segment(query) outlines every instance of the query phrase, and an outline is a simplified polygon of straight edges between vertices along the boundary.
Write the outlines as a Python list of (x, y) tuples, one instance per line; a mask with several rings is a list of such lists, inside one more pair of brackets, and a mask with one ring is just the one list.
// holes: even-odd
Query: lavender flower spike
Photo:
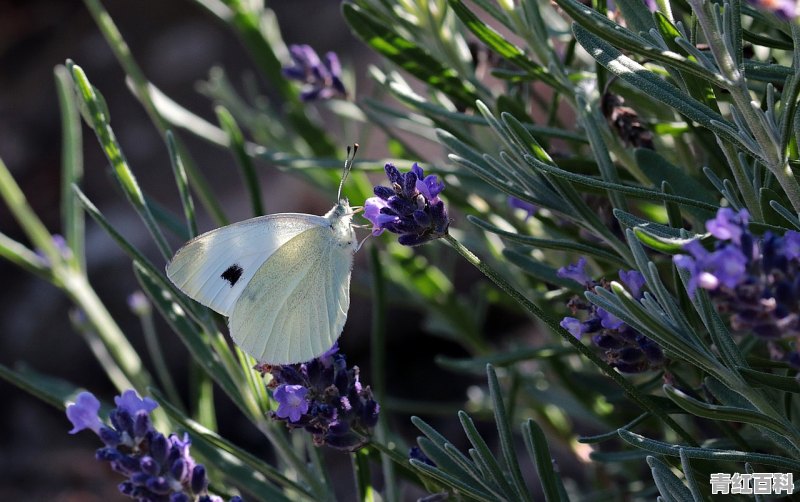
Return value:
[(364, 206), (364, 216), (373, 224), (373, 235), (380, 235), (384, 230), (400, 235), (398, 243), (408, 246), (415, 246), (446, 235), (450, 223), (444, 203), (438, 196), (446, 186), (434, 175), (425, 176), (422, 168), (416, 162), (408, 173), (400, 173), (393, 164), (386, 164), (384, 169), (393, 187), (379, 186), (374, 187), (375, 196), (366, 200)]
[[(146, 397), (141, 399), (132, 389), (113, 399), (117, 406), (109, 415), (110, 427), (103, 424), (97, 414), (100, 404), (96, 397), (87, 391), (79, 394), (76, 403), (67, 407), (67, 415), (74, 426), (72, 433), (85, 429), (92, 429), (106, 445), (96, 451), (96, 459), (108, 462), (112, 469), (128, 478), (118, 486), (123, 495), (144, 502), (208, 502), (217, 501), (222, 502), (221, 498), (209, 494), (205, 468), (195, 462), (190, 453), (191, 441), (187, 433), (181, 437), (175, 434), (166, 437), (153, 428), (149, 415), (157, 406), (156, 402)], [(233, 497), (230, 502), (242, 500), (238, 497)]]
[(308, 45), (291, 45), (289, 49), (293, 62), (292, 66), (283, 67), (283, 73), (287, 78), (301, 82), (305, 84), (301, 94), (301, 100), (307, 102), (319, 99), (326, 100), (337, 96), (346, 97), (347, 93), (341, 78), (341, 66), (337, 55), (329, 51), (322, 62), (315, 50)]
[(272, 394), (278, 405), (277, 411), (269, 413), (272, 419), (284, 421), (289, 429), (303, 429), (311, 434), (315, 445), (326, 445), (339, 450), (354, 451), (364, 445), (378, 419), (380, 407), (373, 397), (370, 388), (361, 384), (358, 367), (348, 368), (345, 357), (335, 344), (331, 349), (321, 356), (306, 363), (286, 365), (264, 365), (256, 368), (273, 376), (269, 386), (273, 389)]

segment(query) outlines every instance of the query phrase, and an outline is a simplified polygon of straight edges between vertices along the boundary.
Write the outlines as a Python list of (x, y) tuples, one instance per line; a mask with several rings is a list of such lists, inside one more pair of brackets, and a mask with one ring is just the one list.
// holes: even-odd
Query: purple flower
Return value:
[(139, 316), (149, 315), (152, 309), (149, 301), (146, 295), (141, 291), (136, 291), (128, 296), (127, 301), (129, 309), (136, 315)]
[(77, 397), (75, 403), (69, 405), (66, 409), (66, 413), (68, 418), (73, 425), (73, 429), (68, 432), (74, 434), (85, 429), (89, 429), (98, 434), (102, 423), (98, 415), (100, 407), (100, 403), (94, 395), (89, 392), (83, 391)]
[(596, 316), (600, 319), (600, 323), (602, 327), (607, 329), (614, 330), (619, 329), (624, 323), (618, 318), (612, 314), (603, 309), (598, 307), (596, 310)]
[(400, 235), (398, 242), (403, 245), (414, 246), (446, 235), (449, 225), (449, 221), (444, 203), (438, 196), (445, 186), (435, 175), (425, 176), (421, 167), (415, 163), (409, 172), (401, 174), (393, 165), (387, 163), (384, 168), (392, 187), (374, 186), (374, 196), (366, 200), (364, 215), (373, 225), (373, 235), (378, 235), (385, 230)]
[(748, 0), (749, 3), (763, 10), (771, 11), (783, 19), (791, 21), (797, 18), (800, 10), (796, 1), (797, 0)]
[(307, 102), (319, 99), (326, 100), (337, 96), (346, 97), (347, 93), (341, 78), (341, 65), (336, 54), (329, 51), (325, 56), (325, 62), (321, 61), (317, 53), (308, 45), (291, 45), (289, 49), (293, 62), (292, 66), (284, 67), (282, 72), (288, 78), (302, 82), (306, 85), (301, 93), (301, 100)]
[(76, 403), (67, 407), (67, 415), (75, 427), (70, 434), (87, 428), (96, 432), (105, 445), (96, 451), (96, 459), (108, 462), (112, 469), (128, 478), (118, 486), (122, 494), (140, 501), (151, 502), (170, 501), (222, 502), (220, 498), (208, 494), (205, 468), (195, 462), (190, 453), (191, 441), (187, 433), (181, 437), (175, 434), (166, 437), (152, 427), (149, 414), (158, 404), (150, 398), (139, 398), (135, 391), (129, 390), (114, 399), (117, 406), (109, 415), (110, 427), (102, 424), (97, 414), (101, 403), (90, 393), (84, 392), (79, 395)]
[(423, 195), (427, 199), (433, 201), (438, 201), (438, 194), (445, 189), (444, 183), (439, 181), (437, 176), (433, 175), (425, 176), (422, 168), (416, 162), (412, 165), (411, 170), (416, 176), (416, 182), (415, 186), (419, 193)]
[(559, 325), (566, 330), (572, 335), (576, 338), (581, 338), (582, 334), (586, 331), (586, 327), (584, 325), (579, 319), (572, 317), (564, 317)]
[(719, 240), (730, 240), (737, 244), (741, 244), (741, 234), (745, 231), (749, 217), (747, 210), (743, 209), (737, 213), (728, 207), (719, 209), (715, 218), (706, 222), (706, 230)]
[(631, 270), (627, 271), (623, 270), (619, 270), (619, 276), (622, 281), (627, 287), (634, 298), (641, 298), (642, 294), (642, 289), (646, 283), (644, 276), (638, 270)]
[[(576, 317), (564, 317), (560, 323), (561, 327), (577, 338), (590, 333), (592, 343), (601, 350), (602, 358), (612, 367), (623, 373), (639, 373), (660, 368), (664, 365), (664, 355), (658, 344), (640, 333), (606, 310), (588, 302), (579, 296), (575, 296), (566, 304), (574, 316), (583, 311), (583, 321)], [(558, 271), (560, 276), (570, 278), (582, 283), (587, 290), (592, 291), (598, 288), (609, 288), (608, 281), (593, 281), (584, 272), (586, 258), (581, 258), (577, 263)], [(644, 278), (636, 271), (628, 271), (620, 270), (620, 276), (637, 298), (641, 296), (641, 289), (644, 285)], [(687, 256), (688, 260), (694, 260)]]
[(338, 346), (334, 346), (323, 356), (302, 364), (262, 366), (256, 368), (272, 375), (273, 396), (279, 405), (278, 409), (270, 414), (272, 419), (285, 421), (289, 429), (303, 429), (310, 433), (316, 445), (326, 445), (340, 450), (353, 451), (363, 446), (373, 427), (377, 424), (380, 408), (374, 399), (370, 387), (361, 385), (358, 367), (348, 368), (344, 355), (338, 351)]
[(510, 207), (514, 209), (520, 209), (526, 211), (525, 221), (526, 221), (535, 214), (538, 209), (536, 205), (524, 201), (519, 199), (512, 196), (508, 196), (507, 202)]
[(739, 283), (743, 281), (746, 275), (746, 269), (747, 259), (740, 249), (732, 245), (728, 245), (710, 254), (707, 264), (710, 273), (723, 285), (728, 288), (735, 288)]
[(800, 258), (800, 233), (795, 231), (787, 231), (783, 237), (783, 254), (788, 260)]
[(124, 410), (131, 415), (135, 415), (140, 410), (144, 411), (148, 414), (155, 409), (158, 405), (155, 401), (147, 397), (140, 398), (134, 390), (126, 390), (121, 396), (117, 396), (113, 399), (119, 410)]
[(578, 261), (565, 267), (560, 267), (557, 271), (557, 276), (563, 278), (571, 279), (584, 286), (592, 281), (590, 277), (586, 274), (585, 269), (587, 261), (585, 257), (580, 257)]
[(288, 418), (290, 422), (296, 422), (300, 420), (300, 417), (308, 411), (309, 404), (305, 397), (308, 393), (308, 389), (300, 385), (281, 385), (275, 389), (273, 396), (279, 405), (276, 414), (279, 418)]
[(385, 230), (384, 226), (390, 223), (395, 223), (399, 221), (399, 217), (394, 215), (380, 213), (384, 208), (388, 207), (388, 203), (384, 200), (378, 197), (371, 197), (366, 200), (364, 206), (364, 217), (368, 219), (373, 225), (372, 235), (377, 236), (382, 234)]
[[(715, 290), (721, 285), (730, 288), (734, 288), (745, 279), (748, 259), (738, 246), (734, 244), (727, 244), (712, 252), (707, 251), (698, 240), (694, 240), (684, 245), (684, 249), (690, 252), (694, 256), (678, 255), (672, 258), (675, 265), (688, 270), (690, 275), (690, 279), (686, 289), (692, 297), (698, 286), (707, 290)], [(741, 239), (741, 234), (736, 238)]]

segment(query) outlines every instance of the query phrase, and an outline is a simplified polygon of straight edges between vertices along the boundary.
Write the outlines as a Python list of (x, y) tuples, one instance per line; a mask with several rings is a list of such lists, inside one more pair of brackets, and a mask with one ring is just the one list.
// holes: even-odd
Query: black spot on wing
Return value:
[(234, 264), (229, 267), (221, 274), (221, 278), (229, 282), (232, 288), (240, 278), (243, 272), (243, 268), (236, 264)]

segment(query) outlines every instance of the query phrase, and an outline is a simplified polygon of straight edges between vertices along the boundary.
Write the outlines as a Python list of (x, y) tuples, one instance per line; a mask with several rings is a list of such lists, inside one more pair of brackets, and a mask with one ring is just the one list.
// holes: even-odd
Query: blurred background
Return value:
[[(113, 126), (129, 162), (145, 192), (162, 205), (179, 213), (180, 207), (166, 148), (144, 111), (125, 85), (123, 73), (81, 0), (0, 0), (0, 155), (49, 229), (56, 234), (59, 227), (60, 118), (52, 68), (70, 58), (81, 66), (106, 99)], [(93, 457), (99, 441), (91, 434), (68, 435), (69, 423), (61, 411), (52, 408), (1, 380), (3, 407), (0, 422), (0, 500), (118, 500), (118, 477)], [(212, 66), (221, 66), (235, 84), (254, 70), (240, 42), (205, 10), (187, 0), (108, 0), (104, 2), (149, 80), (180, 104), (215, 124), (212, 102), (197, 91), (197, 82), (206, 79)], [(108, 400), (115, 392), (81, 337), (72, 328), (68, 319), (69, 303), (55, 288), (0, 260), (0, 276), (5, 287), (0, 289), (0, 362), (11, 367), (22, 363), (44, 373), (59, 376)], [(454, 378), (433, 365), (434, 354), (465, 355), (457, 346), (425, 334), (420, 315), (399, 309), (392, 312), (389, 330), (388, 392), (394, 397), (420, 399), (443, 404), (451, 421), (470, 384), (479, 384), (484, 379)], [(339, 12), (339, 3), (325, 0), (273, 1), (286, 44), (307, 42), (321, 54), (332, 49), (339, 54), (344, 66), (358, 76), (358, 93), (370, 92), (364, 69), (377, 58), (350, 34)], [(137, 349), (146, 358), (139, 320), (128, 309), (126, 299), (137, 287), (128, 259), (99, 227), (87, 220), (87, 258), (91, 283)], [(108, 171), (108, 164), (91, 130), (84, 126), (85, 192), (117, 228), (157, 264), (163, 262), (137, 215), (131, 210)], [(229, 153), (187, 134), (181, 135), (222, 201), (232, 222), (251, 217), (237, 169)], [(325, 213), (336, 196), (317, 192), (296, 178), (261, 164), (259, 171), (267, 212)], [(342, 343), (350, 363), (360, 365), (364, 382), (369, 383), (368, 340), (370, 317), (367, 254), (361, 252), (354, 271), (353, 300)], [(268, 454), (262, 437), (234, 412), (219, 419), (222, 434), (257, 454)], [(186, 353), (182, 345), (163, 322), (156, 324), (166, 356), (181, 385), (186, 385)], [(526, 322), (522, 319), (490, 310), (488, 324), (498, 335)], [(0, 204), (0, 230), (12, 238), (27, 242), (5, 207)], [(414, 435), (406, 414), (398, 413), (393, 426), (413, 442)], [(374, 139), (362, 158), (380, 158), (388, 155)], [(453, 280), (464, 285), (473, 283), (477, 275), (468, 267)], [(209, 217), (200, 213), (201, 232), (214, 227)], [(343, 145), (359, 140), (333, 132)], [(260, 80), (259, 89), (269, 96), (270, 84)], [(435, 152), (430, 160), (443, 160), (443, 154)], [(173, 250), (182, 244), (172, 237)]]

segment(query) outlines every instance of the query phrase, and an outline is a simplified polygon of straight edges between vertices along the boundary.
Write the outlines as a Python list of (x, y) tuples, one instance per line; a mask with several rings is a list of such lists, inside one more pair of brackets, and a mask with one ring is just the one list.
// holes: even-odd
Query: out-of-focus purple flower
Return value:
[(520, 209), (526, 212), (525, 221), (529, 219), (535, 214), (538, 209), (535, 205), (512, 196), (508, 196), (507, 202), (510, 207), (514, 209)]
[(139, 316), (149, 315), (152, 310), (150, 302), (146, 295), (141, 291), (135, 291), (128, 296), (127, 301), (129, 309), (136, 315)]
[(716, 217), (706, 222), (706, 229), (715, 237), (720, 240), (730, 240), (737, 244), (741, 244), (741, 236), (747, 224), (749, 217), (747, 210), (743, 209), (737, 213), (729, 208), (722, 208), (718, 210)]
[[(51, 239), (52, 243), (61, 258), (65, 260), (71, 260), (73, 255), (72, 251), (64, 237), (59, 234), (52, 234)], [(37, 248), (36, 253), (37, 256), (42, 265), (49, 267), (52, 265), (49, 259), (42, 250)]]
[(290, 422), (295, 422), (299, 420), (301, 416), (307, 412), (309, 407), (309, 403), (306, 399), (309, 390), (300, 385), (288, 385), (284, 384), (275, 389), (273, 395), (279, 406), (275, 412), (277, 417), (282, 418), (288, 418)]
[(791, 21), (795, 20), (800, 14), (800, 8), (796, 0), (748, 0), (748, 2), (756, 7), (775, 13), (779, 17)]
[(782, 236), (768, 232), (758, 239), (749, 233), (747, 226), (748, 218), (746, 211), (736, 213), (729, 209), (720, 209), (716, 217), (707, 222), (707, 230), (718, 239), (712, 251), (707, 250), (697, 239), (683, 246), (688, 253), (672, 258), (676, 266), (688, 270), (687, 292), (693, 296), (698, 288), (706, 289), (718, 311), (729, 316), (731, 326), (735, 332), (755, 334), (768, 341), (769, 357), (800, 366), (800, 356), (796, 350), (787, 354), (782, 348), (774, 345), (774, 341), (784, 338), (796, 340), (800, 335), (800, 233), (788, 231)]
[[(168, 438), (153, 428), (150, 419), (150, 412), (157, 407), (157, 403), (147, 397), (141, 398), (131, 389), (114, 399), (117, 406), (109, 415), (110, 426), (103, 425), (97, 414), (101, 403), (89, 391), (79, 394), (77, 402), (67, 408), (67, 415), (74, 427), (70, 434), (83, 429), (92, 429), (106, 445), (96, 451), (96, 458), (110, 463), (110, 468), (128, 478), (119, 485), (120, 492), (124, 495), (142, 502), (210, 502), (223, 500), (208, 494), (205, 468), (195, 462), (190, 453), (191, 441), (187, 433), (182, 437), (172, 433)], [(242, 500), (235, 496), (230, 502)]]
[(583, 323), (579, 319), (572, 317), (564, 317), (559, 325), (566, 330), (572, 335), (577, 338), (581, 338), (581, 337), (586, 330), (586, 328)]
[(387, 163), (384, 168), (392, 187), (374, 186), (374, 196), (365, 201), (364, 216), (373, 224), (373, 235), (379, 235), (385, 230), (399, 235), (398, 243), (408, 246), (415, 246), (446, 235), (450, 223), (444, 203), (438, 196), (445, 187), (434, 174), (425, 176), (422, 168), (415, 162), (410, 172), (400, 173), (394, 165)]
[(592, 281), (591, 277), (588, 276), (585, 270), (587, 262), (586, 257), (580, 257), (576, 263), (568, 265), (565, 267), (560, 267), (557, 271), (557, 276), (563, 278), (571, 279), (584, 286)]
[(305, 86), (301, 93), (301, 99), (306, 102), (318, 99), (326, 100), (335, 97), (346, 97), (347, 93), (341, 78), (341, 66), (337, 55), (333, 52), (326, 53), (323, 62), (315, 51), (308, 45), (291, 45), (289, 49), (293, 62), (292, 66), (284, 67), (283, 72), (286, 77), (298, 81), (303, 82)]
[(646, 283), (644, 276), (638, 270), (631, 270), (627, 271), (623, 270), (619, 270), (619, 276), (622, 281), (629, 290), (629, 291), (633, 297), (639, 299), (642, 295), (642, 289)]
[[(672, 259), (677, 266), (688, 270), (690, 275), (687, 290), (692, 297), (697, 287), (709, 290), (715, 290), (721, 285), (732, 289), (746, 278), (746, 268), (748, 260), (740, 247), (734, 244), (722, 244), (716, 251), (708, 252), (697, 239), (685, 244), (684, 249), (690, 252), (692, 256), (682, 255), (677, 255)], [(736, 238), (741, 240), (741, 234)]]
[(307, 363), (287, 365), (263, 365), (256, 368), (261, 371), (270, 373), (273, 378), (269, 385), (273, 389), (273, 397), (278, 403), (278, 409), (270, 414), (273, 419), (285, 421), (289, 429), (303, 428), (311, 434), (316, 445), (326, 445), (341, 450), (354, 451), (364, 445), (378, 420), (380, 407), (374, 399), (370, 387), (361, 385), (358, 367), (348, 368), (345, 357), (335, 344), (326, 354)]
[(73, 425), (73, 429), (68, 432), (74, 434), (85, 429), (89, 429), (98, 434), (102, 423), (98, 415), (100, 407), (100, 403), (94, 395), (89, 392), (84, 391), (77, 395), (76, 402), (67, 406), (66, 411), (67, 417)]
[[(665, 364), (665, 357), (659, 345), (604, 309), (588, 302), (579, 296), (575, 296), (567, 304), (573, 316), (581, 316), (583, 320), (577, 317), (564, 317), (559, 325), (576, 337), (581, 337), (585, 334), (590, 334), (592, 343), (601, 350), (603, 359), (612, 367), (623, 373), (639, 373), (660, 368)], [(646, 283), (637, 271), (620, 271), (620, 276), (637, 298), (641, 297), (641, 289)], [(583, 273), (585, 261), (572, 266), (578, 270), (577, 278), (591, 292), (600, 287), (609, 289), (608, 281), (594, 281)]]

